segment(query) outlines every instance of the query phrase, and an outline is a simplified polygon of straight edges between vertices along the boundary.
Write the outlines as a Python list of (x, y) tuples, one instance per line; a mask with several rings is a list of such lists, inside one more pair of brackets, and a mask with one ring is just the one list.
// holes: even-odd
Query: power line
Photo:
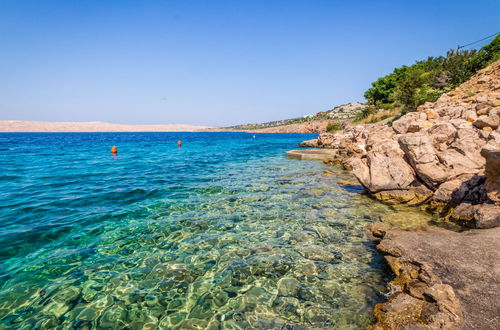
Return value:
[(460, 49), (477, 43), (491, 38), (496, 36), (496, 35), (500, 34), (500, 32), (496, 33), (481, 39), (465, 45), (461, 46), (457, 46), (457, 49)]

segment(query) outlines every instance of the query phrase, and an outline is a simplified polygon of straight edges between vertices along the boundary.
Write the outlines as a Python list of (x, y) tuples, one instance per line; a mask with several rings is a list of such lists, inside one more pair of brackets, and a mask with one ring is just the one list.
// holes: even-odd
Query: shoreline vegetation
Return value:
[[(378, 112), (394, 112), (391, 119), (378, 122), (356, 120), (342, 123), (343, 130), (322, 133), (318, 138), (301, 143), (301, 147), (320, 148), (329, 152), (315, 152), (316, 158), (351, 171), (369, 195), (385, 204), (416, 207), (438, 216), (442, 223), (455, 223), (462, 227), (459, 232), (428, 226), (412, 231), (403, 230), (378, 223), (371, 226), (372, 239), (396, 276), (388, 285), (389, 292), (387, 301), (376, 306), (374, 312), (377, 322), (367, 329), (496, 329), (500, 321), (500, 271), (497, 264), (500, 259), (500, 133), (500, 35), (478, 52), (449, 52), (446, 58), (430, 58), (413, 66), (396, 69), (393, 73), (376, 81), (365, 95), (369, 101), (368, 109), (374, 106), (384, 108)], [(293, 150), (291, 157), (306, 160), (311, 149)], [(448, 78), (441, 88), (429, 85), (429, 81), (440, 81), (444, 75)], [(451, 61), (456, 71), (452, 74), (446, 70)], [(366, 118), (375, 114), (365, 110)]]

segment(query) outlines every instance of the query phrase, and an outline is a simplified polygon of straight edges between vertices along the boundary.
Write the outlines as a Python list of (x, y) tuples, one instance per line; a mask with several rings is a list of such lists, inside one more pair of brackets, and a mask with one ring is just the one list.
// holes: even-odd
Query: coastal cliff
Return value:
[(329, 162), (340, 164), (350, 169), (369, 194), (386, 204), (403, 204), (420, 207), (440, 215), (444, 221), (452, 221), (468, 229), (477, 229), (460, 233), (429, 227), (415, 233), (377, 226), (371, 228), (378, 249), (383, 252), (396, 277), (390, 284), (392, 289), (387, 302), (375, 307), (376, 324), (370, 329), (492, 329), (499, 324), (500, 304), (498, 297), (500, 277), (496, 264), (500, 259), (498, 242), (500, 238), (500, 163), (500, 60), (497, 60), (454, 90), (443, 95), (435, 102), (428, 102), (418, 107), (416, 112), (408, 113), (390, 123), (383, 123), (349, 126), (337, 133), (323, 133), (316, 139), (303, 142), (301, 146), (332, 149)]

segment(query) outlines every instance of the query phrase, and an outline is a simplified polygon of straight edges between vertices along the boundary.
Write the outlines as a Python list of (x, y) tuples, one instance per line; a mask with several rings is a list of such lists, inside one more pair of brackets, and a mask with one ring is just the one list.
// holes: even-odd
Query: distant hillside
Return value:
[(229, 130), (238, 131), (238, 130), (249, 131), (278, 127), (288, 125), (309, 123), (319, 121), (332, 120), (341, 121), (354, 119), (358, 113), (359, 113), (368, 106), (364, 103), (355, 102), (338, 106), (330, 110), (318, 112), (319, 113), (305, 115), (301, 117), (276, 121), (274, 121), (256, 124), (246, 124), (227, 127), (225, 129)]
[(177, 124), (151, 125), (134, 125), (118, 124), (103, 122), (54, 122), (32, 121), (0, 120), (0, 132), (188, 132), (210, 128), (209, 126), (204, 126)]

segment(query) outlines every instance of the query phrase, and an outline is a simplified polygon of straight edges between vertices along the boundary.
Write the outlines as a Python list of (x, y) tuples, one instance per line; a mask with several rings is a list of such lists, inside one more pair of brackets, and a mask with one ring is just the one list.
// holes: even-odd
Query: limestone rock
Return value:
[(417, 132), (423, 127), (425, 122), (427, 122), (427, 116), (425, 113), (415, 112), (411, 112), (394, 121), (392, 127), (397, 134), (403, 134), (409, 132)]
[(489, 199), (496, 203), (500, 203), (500, 144), (493, 142), (495, 143), (490, 143), (482, 149), (481, 154), (486, 160), (485, 172), (487, 179), (486, 188), (486, 192)]
[(354, 174), (365, 188), (374, 193), (384, 190), (407, 189), (415, 180), (415, 176), (412, 169), (403, 158), (404, 154), (397, 143), (397, 142), (391, 139), (386, 139), (375, 145), (367, 153), (366, 158), (354, 158), (350, 163)]
[(310, 139), (312, 140), (307, 140), (300, 143), (299, 146), (304, 147), (318, 148), (318, 144), (317, 139)]
[(410, 164), (416, 172), (418, 177), (429, 187), (435, 187), (446, 180), (451, 175), (440, 162), (432, 143), (430, 136), (424, 133), (410, 133), (400, 136), (399, 143)]
[(426, 201), (433, 196), (433, 192), (425, 186), (421, 184), (417, 186), (411, 186), (405, 190), (387, 190), (378, 192), (372, 195), (383, 203), (390, 204), (399, 204), (404, 203), (413, 206), (422, 204)]
[(428, 227), (418, 231), (406, 231), (389, 228), (380, 224), (376, 224), (371, 228), (379, 251), (387, 254), (386, 259), (397, 277), (390, 283), (399, 289), (389, 296), (388, 302), (377, 305), (375, 309), (376, 324), (370, 329), (496, 329), (500, 321), (498, 310), (500, 303), (500, 269), (496, 264), (500, 257), (500, 227), (491, 229), (475, 230), (459, 233), (437, 228)]
[(480, 115), (474, 123), (474, 127), (475, 126), (479, 128), (487, 127), (491, 127), (492, 129), (496, 129), (500, 124), (500, 119), (498, 115), (499, 114), (492, 114), (488, 115)]
[(451, 180), (447, 181), (443, 183), (437, 188), (432, 197), (432, 201), (445, 204), (451, 202), (453, 193), (459, 189), (465, 181), (471, 179), (473, 175), (463, 175)]

